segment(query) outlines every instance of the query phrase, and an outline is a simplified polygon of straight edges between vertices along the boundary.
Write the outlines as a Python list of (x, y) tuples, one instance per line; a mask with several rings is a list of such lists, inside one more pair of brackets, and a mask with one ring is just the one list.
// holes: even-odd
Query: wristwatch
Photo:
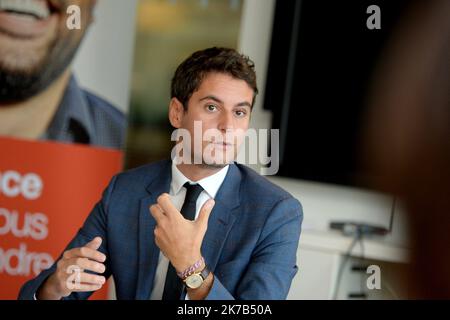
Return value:
[(199, 288), (203, 283), (210, 273), (210, 271), (207, 265), (206, 264), (202, 271), (194, 273), (186, 277), (183, 281), (188, 288), (195, 289)]

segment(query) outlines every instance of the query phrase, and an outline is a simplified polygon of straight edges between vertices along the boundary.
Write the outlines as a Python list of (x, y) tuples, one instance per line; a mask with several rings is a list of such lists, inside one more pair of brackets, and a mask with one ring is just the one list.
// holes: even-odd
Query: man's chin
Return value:
[(41, 81), (48, 73), (45, 69), (54, 67), (48, 63), (55, 63), (54, 61), (50, 61), (49, 52), (53, 43), (53, 39), (50, 40), (42, 38), (24, 39), (13, 37), (3, 32), (0, 32), (0, 84), (2, 87), (0, 94), (0, 102), (19, 102), (27, 99), (43, 90), (51, 83), (53, 79), (46, 81)]
[(3, 44), (7, 41), (2, 41), (0, 32), (0, 68), (3, 73), (14, 74), (23, 74), (23, 75), (36, 73), (41, 67), (45, 59), (47, 50), (44, 48), (26, 44), (25, 45), (15, 46), (15, 44), (9, 45)]
[(232, 163), (232, 161), (228, 163), (206, 163), (206, 162), (202, 164), (203, 167), (211, 169), (221, 169)]
[(210, 168), (219, 169), (233, 163), (236, 159), (235, 153), (233, 152), (224, 153), (220, 152), (215, 153), (211, 154), (206, 153), (202, 154), (198, 154), (195, 156), (187, 154), (186, 155), (178, 154), (173, 154), (172, 159), (176, 164), (189, 165), (193, 165), (200, 166), (204, 168)]
[[(8, 37), (0, 34), (0, 102), (19, 102), (24, 101), (43, 91), (51, 85), (69, 66), (77, 50), (80, 39), (65, 39), (65, 41), (51, 41), (50, 44), (24, 40), (6, 39)], [(4, 46), (5, 42), (10, 45)]]
[(64, 71), (66, 69), (65, 65), (61, 64), (53, 66), (50, 68), (42, 68), (42, 63), (40, 63), (38, 69), (21, 70), (21, 68), (15, 68), (14, 70), (10, 70), (5, 66), (0, 66), (0, 104), (3, 103), (9, 104), (14, 103), (18, 103), (25, 101), (47, 89)]
[(203, 158), (203, 165), (213, 168), (222, 168), (234, 162), (235, 158), (230, 156), (231, 157), (221, 158)]

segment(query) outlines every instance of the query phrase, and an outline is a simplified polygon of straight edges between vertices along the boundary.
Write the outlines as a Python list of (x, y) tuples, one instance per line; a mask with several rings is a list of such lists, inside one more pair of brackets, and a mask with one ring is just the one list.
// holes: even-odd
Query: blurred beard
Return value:
[[(17, 67), (7, 59), (3, 62), (0, 58), (0, 106), (5, 103), (18, 103), (27, 100), (48, 88), (68, 68), (74, 57), (92, 19), (93, 2), (83, 7), (81, 12), (83, 26), (82, 30), (74, 30), (68, 31), (63, 21), (59, 21), (55, 37), (49, 41), (41, 58), (36, 58), (40, 55), (38, 51), (26, 52), (30, 57), (34, 56), (36, 60), (32, 65), (25, 67)], [(71, 0), (50, 0), (54, 7), (61, 16), (60, 19), (64, 19), (67, 6), (71, 4)]]
[(31, 70), (12, 70), (0, 64), (0, 104), (5, 103), (17, 103), (27, 100), (43, 91), (59, 77), (66, 69), (70, 64), (79, 46), (81, 40), (74, 44), (70, 44), (71, 39), (63, 40), (57, 37), (50, 46), (44, 59), (36, 66)]

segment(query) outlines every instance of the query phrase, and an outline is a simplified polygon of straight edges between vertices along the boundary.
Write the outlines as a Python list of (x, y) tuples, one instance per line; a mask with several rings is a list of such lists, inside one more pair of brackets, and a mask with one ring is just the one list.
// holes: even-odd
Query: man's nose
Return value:
[(234, 120), (232, 114), (228, 112), (225, 112), (220, 116), (218, 129), (221, 130), (225, 131), (231, 129), (233, 129), (234, 124)]

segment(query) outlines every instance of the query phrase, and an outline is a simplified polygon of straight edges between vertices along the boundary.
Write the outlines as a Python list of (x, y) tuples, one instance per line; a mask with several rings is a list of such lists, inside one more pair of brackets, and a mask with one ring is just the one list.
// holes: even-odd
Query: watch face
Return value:
[(203, 282), (203, 279), (200, 274), (194, 274), (186, 278), (185, 282), (188, 287), (194, 289), (195, 289), (201, 286)]

